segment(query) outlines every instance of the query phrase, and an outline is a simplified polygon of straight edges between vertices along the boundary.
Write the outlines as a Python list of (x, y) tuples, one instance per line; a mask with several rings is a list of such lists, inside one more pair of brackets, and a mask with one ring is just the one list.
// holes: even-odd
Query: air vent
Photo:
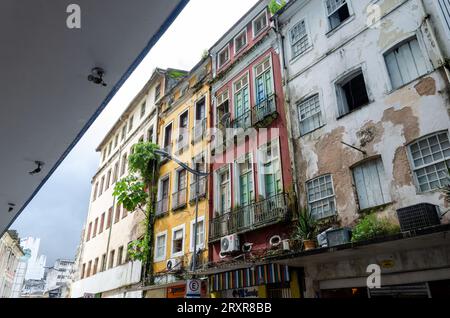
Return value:
[(427, 203), (419, 204), (403, 208), (397, 210), (397, 214), (402, 232), (439, 225), (440, 223), (439, 211), (437, 206)]

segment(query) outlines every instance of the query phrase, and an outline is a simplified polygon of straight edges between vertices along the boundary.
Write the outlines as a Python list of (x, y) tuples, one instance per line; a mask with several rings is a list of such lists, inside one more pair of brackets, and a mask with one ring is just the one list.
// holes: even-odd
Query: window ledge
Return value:
[(356, 112), (364, 108), (370, 106), (373, 102), (374, 104), (374, 100), (369, 100), (369, 102), (363, 105), (358, 107), (359, 108), (356, 108), (350, 112), (347, 113), (339, 116), (335, 118), (337, 119), (335, 120), (339, 120)]
[(368, 214), (372, 212), (378, 212), (389, 206), (393, 205), (394, 202), (392, 201), (390, 202), (389, 202), (379, 205), (362, 209), (357, 212), (360, 214)]
[(325, 124), (323, 124), (318, 127), (304, 134), (301, 134), (300, 133), (299, 138), (302, 138), (312, 134), (314, 132), (318, 130), (319, 130), (325, 126), (327, 125)]
[(430, 71), (412, 80), (396, 88), (392, 88), (386, 92), (386, 95), (390, 95), (396, 92), (397, 91), (402, 89), (423, 78), (432, 74), (435, 70), (431, 71)]
[(338, 26), (333, 29), (329, 30), (325, 35), (328, 37), (331, 37), (333, 35), (342, 28), (348, 24), (355, 19), (355, 14), (352, 14)]

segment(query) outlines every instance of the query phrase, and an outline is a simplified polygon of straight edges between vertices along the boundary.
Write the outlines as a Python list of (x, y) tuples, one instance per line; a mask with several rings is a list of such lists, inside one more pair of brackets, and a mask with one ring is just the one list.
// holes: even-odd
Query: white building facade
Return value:
[(0, 239), (0, 298), (9, 298), (13, 296), (13, 290), (14, 278), (16, 274), (19, 263), (24, 254), (19, 244), (19, 240), (16, 231), (6, 231), (4, 235)]

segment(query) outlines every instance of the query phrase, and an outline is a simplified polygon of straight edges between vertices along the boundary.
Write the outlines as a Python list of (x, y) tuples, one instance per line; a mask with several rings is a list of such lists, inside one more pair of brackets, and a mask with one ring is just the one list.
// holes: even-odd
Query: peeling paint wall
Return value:
[[(382, 18), (374, 25), (368, 25), (372, 14), (368, 7), (373, 1), (348, 1), (351, 15), (341, 26), (329, 32), (325, 6), (319, 1), (298, 1), (280, 16), (284, 38), (286, 68), (285, 72), (289, 98), (287, 102), (292, 120), (293, 156), (296, 165), (300, 202), (303, 207), (307, 204), (305, 182), (325, 174), (332, 174), (336, 200), (338, 219), (342, 225), (353, 225), (359, 217), (360, 211), (351, 168), (365, 159), (375, 156), (381, 156), (392, 202), (382, 209), (381, 215), (386, 215), (395, 220), (395, 209), (427, 201), (440, 206), (443, 211), (446, 206), (440, 191), (420, 193), (414, 180), (407, 152), (407, 145), (416, 139), (438, 131), (448, 131), (450, 126), (449, 83), (440, 65), (437, 43), (432, 40), (429, 30), (424, 30), (423, 15), (419, 0), (387, 0), (375, 2)], [(417, 37), (428, 67), (428, 73), (398, 89), (393, 89), (383, 55), (392, 47), (413, 36)], [(336, 83), (345, 73), (359, 68), (363, 72), (370, 104), (339, 118)], [(318, 93), (324, 125), (308, 134), (300, 136), (297, 102)], [(305, 19), (311, 48), (299, 57), (292, 58), (289, 32), (301, 19)], [(344, 142), (366, 152), (366, 154), (340, 143)], [(446, 52), (446, 44), (440, 48)], [(445, 222), (450, 219), (447, 214)]]

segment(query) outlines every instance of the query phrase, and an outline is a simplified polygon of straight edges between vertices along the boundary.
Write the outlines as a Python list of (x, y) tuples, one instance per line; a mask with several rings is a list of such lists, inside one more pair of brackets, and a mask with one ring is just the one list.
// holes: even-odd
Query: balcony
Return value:
[(246, 206), (236, 208), (233, 210), (219, 216), (210, 221), (209, 241), (215, 241), (224, 236), (236, 233), (238, 234), (250, 231), (287, 220), (289, 216), (288, 199), (288, 195), (285, 193), (281, 193), (266, 199), (256, 202)]
[(252, 126), (251, 117), (251, 110), (249, 110), (247, 111), (241, 115), (233, 119), (230, 123), (230, 128), (232, 128), (236, 129), (241, 128), (245, 130), (251, 127)]
[(179, 191), (172, 194), (172, 210), (176, 210), (182, 208), (186, 206), (187, 193), (187, 189), (185, 188), (181, 189)]
[(187, 137), (186, 135), (180, 135), (177, 140), (176, 143), (176, 154), (180, 154), (189, 147), (188, 146), (189, 135), (187, 133)]
[(167, 197), (157, 201), (156, 206), (156, 211), (155, 215), (158, 217), (159, 216), (165, 215), (169, 210), (169, 197)]
[[(173, 147), (171, 142), (170, 144), (165, 146), (162, 150), (168, 153), (168, 154), (172, 155), (172, 149)], [(168, 158), (167, 157), (163, 157), (162, 156), (161, 161), (162, 164), (168, 161)]]
[(192, 139), (191, 143), (194, 144), (198, 142), (204, 138), (206, 131), (206, 119), (202, 119), (204, 120), (200, 120), (196, 121), (196, 125), (192, 128)]
[[(199, 179), (199, 198), (202, 198), (206, 196), (207, 184), (207, 177), (202, 177), (200, 178)], [(192, 204), (195, 200), (196, 188), (196, 183), (194, 182), (193, 181), (190, 185), (190, 201)]]
[(251, 111), (252, 113), (252, 126), (257, 128), (266, 127), (278, 116), (276, 104), (276, 96), (277, 95), (273, 94), (268, 96), (253, 107)]

